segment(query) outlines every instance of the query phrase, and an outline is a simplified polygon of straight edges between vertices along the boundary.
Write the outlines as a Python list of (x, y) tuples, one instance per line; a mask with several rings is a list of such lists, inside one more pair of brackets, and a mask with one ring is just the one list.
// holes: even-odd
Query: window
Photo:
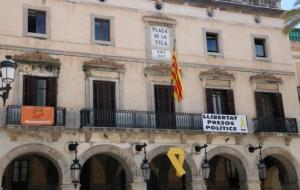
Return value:
[(256, 103), (257, 115), (259, 117), (266, 117), (270, 118), (277, 117), (284, 117), (284, 112), (282, 100), (282, 97), (280, 93), (275, 93), (259, 92), (255, 92), (255, 99)]
[(254, 39), (255, 47), (255, 51), (256, 57), (265, 58), (267, 57), (266, 46), (266, 40), (264, 39), (256, 38)]
[(24, 76), (23, 83), (23, 105), (40, 106), (49, 106), (56, 107), (57, 89), (57, 78), (53, 77), (44, 77), (28, 76)]
[(41, 38), (45, 38), (49, 37), (50, 29), (50, 11), (48, 8), (42, 7), (38, 7), (27, 5), (25, 5), (24, 8), (23, 27), (24, 35), (27, 36)]
[(206, 95), (207, 107), (207, 111), (208, 113), (219, 114), (235, 114), (235, 108), (234, 103), (233, 92), (232, 90), (228, 90), (210, 89), (206, 89)]
[(219, 53), (219, 49), (218, 34), (216, 33), (208, 33), (210, 32), (206, 33), (206, 38), (207, 52), (218, 53)]
[(104, 45), (114, 45), (114, 36), (113, 29), (114, 21), (113, 17), (98, 16), (92, 15), (92, 43), (94, 43)]
[(44, 11), (35, 10), (31, 9), (28, 9), (28, 26), (27, 30), (29, 33), (33, 33), (46, 34), (46, 12)]
[(110, 21), (105, 19), (95, 19), (95, 40), (104, 41), (110, 41)]

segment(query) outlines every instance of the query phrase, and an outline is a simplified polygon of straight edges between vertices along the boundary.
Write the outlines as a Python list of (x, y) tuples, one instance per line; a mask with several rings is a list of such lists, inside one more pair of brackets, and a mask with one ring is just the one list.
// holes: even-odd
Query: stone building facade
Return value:
[[(15, 0), (8, 1), (0, 0), (0, 56), (2, 60), (7, 55), (12, 55), (18, 66), (10, 95), (5, 107), (0, 107), (0, 182), (2, 190), (73, 189), (70, 167), (75, 154), (67, 149), (70, 142), (78, 142), (78, 156), (83, 168), (81, 175), (81, 189), (125, 190), (202, 190), (239, 189), (244, 190), (270, 189), (299, 190), (300, 162), (298, 129), (297, 125), (300, 118), (299, 102), (297, 92), (297, 77), (288, 37), (280, 33), (284, 23), (280, 18), (281, 11), (278, 0), (260, 1), (213, 0), (209, 1), (171, 0), (160, 2), (149, 0)], [(246, 116), (247, 132), (222, 131), (207, 131), (203, 125), (202, 113), (212, 113), (216, 115), (237, 115)], [(53, 126), (25, 125), (21, 120), (23, 106), (54, 106), (55, 120)], [(184, 87), (184, 100), (180, 103), (173, 100), (170, 86), (171, 56), (175, 45)], [(165, 155), (170, 147), (182, 147), (186, 155), (184, 166), (186, 176), (179, 178)], [(150, 180), (146, 185), (140, 167), (145, 154), (135, 151), (135, 144), (147, 143), (147, 155), (152, 169)], [(262, 145), (262, 157), (267, 165), (267, 178), (263, 183), (259, 179), (257, 164), (260, 159), (258, 152), (249, 153), (248, 145)], [(201, 167), (205, 154), (196, 152), (194, 146), (208, 144), (207, 157), (211, 162), (212, 170), (208, 181), (204, 181)]]

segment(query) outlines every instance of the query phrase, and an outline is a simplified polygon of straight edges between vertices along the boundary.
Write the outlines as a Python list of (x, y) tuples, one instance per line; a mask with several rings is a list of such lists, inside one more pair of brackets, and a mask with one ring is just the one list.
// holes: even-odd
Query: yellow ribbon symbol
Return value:
[(169, 159), (176, 171), (176, 175), (180, 177), (184, 175), (186, 173), (183, 167), (184, 162), (185, 158), (185, 153), (183, 149), (181, 148), (170, 148), (167, 154), (167, 155)]
[(241, 129), (245, 128), (245, 122), (244, 118), (241, 118), (240, 121), (240, 127)]

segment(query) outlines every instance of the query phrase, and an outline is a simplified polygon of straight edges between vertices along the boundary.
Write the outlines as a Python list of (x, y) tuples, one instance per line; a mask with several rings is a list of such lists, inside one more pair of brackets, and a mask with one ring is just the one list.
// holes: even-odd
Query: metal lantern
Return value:
[(206, 157), (201, 166), (202, 170), (203, 178), (206, 182), (209, 178), (211, 167), (209, 161), (208, 159), (207, 161)]
[(73, 160), (73, 163), (72, 163), (70, 168), (71, 172), (72, 183), (74, 184), (75, 189), (77, 188), (77, 184), (79, 184), (80, 180), (80, 176), (81, 168), (82, 170), (81, 164), (80, 164), (78, 159)]
[(0, 64), (1, 73), (2, 79), (2, 86), (4, 87), (14, 81), (15, 69), (16, 71), (17, 66), (16, 62), (12, 60), (12, 57), (10, 56), (6, 56), (6, 60), (2, 61)]
[(149, 163), (147, 159), (144, 159), (142, 164), (141, 167), (142, 173), (145, 181), (149, 181), (150, 180), (150, 176), (151, 170)]
[(259, 177), (261, 181), (264, 181), (266, 179), (267, 175), (267, 167), (265, 163), (264, 163), (262, 159), (259, 161), (259, 164), (257, 166), (259, 174)]

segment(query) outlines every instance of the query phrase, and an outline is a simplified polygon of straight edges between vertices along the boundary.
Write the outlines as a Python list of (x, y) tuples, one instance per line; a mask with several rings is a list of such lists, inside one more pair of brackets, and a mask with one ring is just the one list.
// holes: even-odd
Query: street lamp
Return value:
[(195, 150), (197, 153), (201, 153), (200, 152), (204, 147), (205, 152), (205, 156), (203, 161), (201, 165), (203, 177), (203, 178), (206, 182), (209, 178), (210, 173), (211, 169), (210, 162), (207, 158), (207, 152), (206, 148), (209, 146), (206, 144), (205, 144), (202, 146), (197, 145), (195, 146)]
[(256, 147), (252, 146), (254, 145), (249, 145), (248, 150), (251, 154), (252, 153), (256, 150), (259, 149), (260, 157), (260, 158), (259, 162), (257, 166), (259, 173), (259, 177), (261, 181), (264, 181), (266, 179), (267, 175), (267, 167), (262, 158), (261, 149), (264, 148), (260, 145)]
[(146, 148), (147, 144), (145, 143), (143, 144), (137, 144), (135, 147), (136, 151), (139, 152), (143, 150), (144, 150), (144, 158), (142, 163), (141, 166), (142, 173), (144, 178), (145, 182), (148, 182), (150, 179), (150, 175), (151, 169), (149, 164), (149, 160), (147, 159)]
[(11, 56), (9, 55), (7, 55), (5, 60), (0, 63), (1, 76), (2, 80), (1, 83), (2, 87), (0, 87), (0, 92), (1, 90), (2, 94), (0, 94), (1, 98), (2, 96), (4, 107), (5, 105), (5, 103), (8, 98), (9, 94), (9, 92), (11, 89), (11, 84), (14, 80), (15, 71), (17, 67), (17, 65), (15, 61), (13, 61)]
[(74, 186), (75, 190), (77, 187), (77, 186), (80, 182), (80, 174), (82, 167), (80, 163), (78, 158), (77, 157), (77, 150), (78, 144), (77, 142), (73, 142), (71, 143), (70, 143), (68, 147), (69, 149), (69, 151), (75, 151), (75, 158), (72, 163), (70, 168), (71, 172), (71, 176), (72, 182)]

